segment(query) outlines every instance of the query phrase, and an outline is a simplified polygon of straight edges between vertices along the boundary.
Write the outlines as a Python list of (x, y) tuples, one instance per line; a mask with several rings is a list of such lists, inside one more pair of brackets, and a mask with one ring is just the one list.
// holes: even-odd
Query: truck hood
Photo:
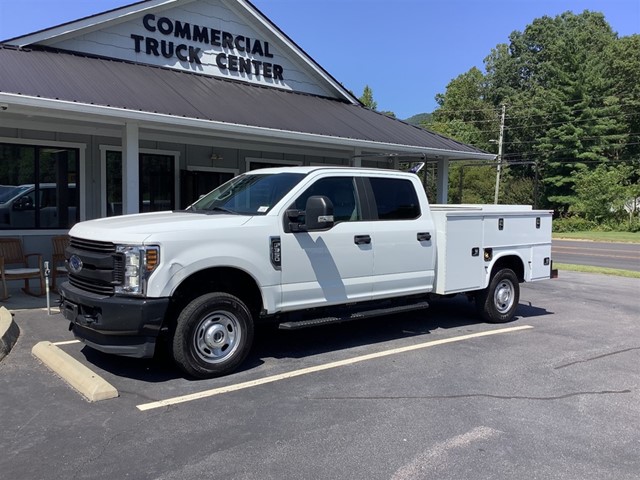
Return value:
[(118, 243), (140, 243), (155, 238), (160, 234), (181, 231), (185, 232), (202, 230), (204, 228), (209, 229), (228, 228), (243, 225), (253, 217), (244, 215), (236, 215), (216, 212), (209, 214), (196, 213), (180, 211), (147, 213), (127, 215), (91, 220), (78, 223), (69, 232), (70, 236), (99, 241)]

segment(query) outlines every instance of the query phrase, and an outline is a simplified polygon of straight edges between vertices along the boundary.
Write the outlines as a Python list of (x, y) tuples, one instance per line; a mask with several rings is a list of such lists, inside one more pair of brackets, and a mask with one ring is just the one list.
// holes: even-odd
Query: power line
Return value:
[[(509, 131), (513, 131), (558, 125), (573, 125), (588, 122), (593, 122), (604, 119), (611, 118), (611, 119), (628, 117), (638, 115), (637, 111), (628, 113), (621, 113), (613, 115), (607, 115), (585, 119), (574, 118), (564, 121), (516, 126), (505, 126), (505, 130)], [(468, 120), (454, 119), (441, 123), (447, 123), (453, 121), (466, 125), (469, 125), (485, 123), (494, 123), (494, 120)], [(496, 128), (488, 130), (478, 130), (477, 133), (495, 133), (499, 128), (496, 123)]]
[[(640, 133), (617, 133), (615, 134), (611, 134), (595, 135), (583, 137), (579, 137), (574, 140), (578, 141), (589, 140), (601, 139), (607, 137), (633, 136), (640, 136)], [(504, 144), (532, 144), (539, 143), (540, 140), (524, 140), (522, 141), (504, 142)], [(544, 142), (556, 143), (560, 143), (566, 141), (561, 139), (549, 139)]]
[[(605, 161), (570, 158), (563, 158), (559, 159), (554, 159), (552, 163), (569, 164), (573, 163), (576, 164), (629, 164), (630, 160), (621, 160), (613, 159)], [(479, 167), (483, 166), (497, 168), (497, 163), (483, 160), (474, 162), (469, 162), (465, 160), (460, 160), (460, 162), (464, 161), (468, 163), (455, 163), (456, 166), (468, 167)], [(536, 160), (524, 160), (520, 161), (516, 160), (517, 161), (508, 161), (502, 164), (505, 166), (513, 166), (536, 165), (544, 166), (549, 163)], [(640, 161), (640, 158), (636, 160)]]
[[(598, 100), (602, 100), (613, 97), (620, 98), (616, 95), (605, 95), (607, 96), (596, 97), (587, 99), (571, 100), (557, 102), (553, 102), (553, 105), (569, 105), (584, 102), (593, 102)], [(498, 119), (501, 111), (499, 107), (487, 106), (486, 108), (472, 109), (465, 110), (459, 109), (450, 109), (451, 112), (456, 113), (471, 113), (489, 111), (494, 111)], [(545, 104), (541, 103), (522, 104), (518, 103), (517, 105), (506, 102), (507, 106), (512, 107), (512, 111), (528, 111), (536, 106), (547, 106), (549, 102)], [(574, 111), (575, 112), (579, 112), (591, 109), (602, 109), (615, 107), (634, 106), (635, 102), (631, 101), (632, 102), (621, 102), (615, 105), (607, 106), (596, 106)], [(432, 115), (439, 110), (447, 110), (447, 107), (439, 107), (431, 113)], [(513, 118), (514, 114), (509, 114), (506, 118)], [(524, 118), (529, 118), (526, 116), (520, 116), (516, 115), (515, 117)]]
[(541, 124), (536, 124), (524, 126), (516, 127), (504, 127), (508, 130), (515, 130), (528, 129), (538, 127), (550, 126), (557, 125), (573, 125), (577, 123), (591, 122), (608, 118), (612, 118), (625, 117), (637, 115), (634, 111), (633, 113), (622, 113), (614, 115), (607, 115), (585, 119), (571, 119), (566, 121), (545, 123)]
[[(560, 153), (572, 152), (577, 149), (569, 148), (563, 148), (565, 149), (560, 149), (549, 152), (542, 152), (538, 151), (534, 152), (517, 152), (503, 155), (504, 158), (514, 158), (526, 156), (535, 156), (539, 157), (548, 156)], [(623, 144), (615, 145), (615, 147), (622, 147), (640, 145), (640, 142), (631, 142)], [(587, 151), (583, 152), (584, 153), (588, 153), (597, 154), (596, 152)], [(552, 160), (555, 161), (555, 159)]]

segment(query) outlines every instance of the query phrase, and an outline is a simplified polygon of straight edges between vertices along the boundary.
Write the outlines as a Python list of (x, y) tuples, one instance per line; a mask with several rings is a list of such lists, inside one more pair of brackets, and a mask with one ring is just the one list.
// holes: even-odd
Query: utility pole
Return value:
[(503, 103), (501, 117), (500, 130), (498, 142), (498, 158), (496, 180), (495, 185), (494, 204), (498, 204), (499, 191), (502, 161), (503, 138), (505, 119), (506, 107)]

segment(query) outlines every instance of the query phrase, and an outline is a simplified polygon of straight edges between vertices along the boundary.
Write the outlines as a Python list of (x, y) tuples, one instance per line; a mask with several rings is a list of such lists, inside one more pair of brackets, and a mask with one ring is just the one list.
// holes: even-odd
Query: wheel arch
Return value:
[(490, 274), (488, 278), (487, 285), (496, 273), (505, 268), (507, 268), (513, 271), (521, 284), (525, 279), (525, 267), (524, 262), (520, 256), (514, 253), (508, 253), (501, 256), (495, 260), (492, 266)]
[(236, 267), (210, 267), (193, 273), (182, 281), (174, 291), (171, 298), (170, 314), (168, 316), (169, 321), (175, 320), (182, 309), (195, 298), (208, 293), (218, 292), (231, 294), (244, 302), (252, 315), (257, 316), (263, 308), (263, 299), (261, 290), (258, 283), (254, 277), (245, 271)]

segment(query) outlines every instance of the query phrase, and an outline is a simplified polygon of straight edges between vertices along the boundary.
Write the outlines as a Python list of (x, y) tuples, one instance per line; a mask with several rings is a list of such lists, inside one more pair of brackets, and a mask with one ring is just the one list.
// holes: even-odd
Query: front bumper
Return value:
[(169, 298), (135, 298), (115, 296), (104, 296), (90, 293), (72, 286), (68, 281), (59, 286), (61, 314), (70, 322), (70, 328), (76, 338), (94, 349), (107, 353), (138, 358), (148, 358), (154, 356), (156, 341), (162, 327), (169, 302)]

